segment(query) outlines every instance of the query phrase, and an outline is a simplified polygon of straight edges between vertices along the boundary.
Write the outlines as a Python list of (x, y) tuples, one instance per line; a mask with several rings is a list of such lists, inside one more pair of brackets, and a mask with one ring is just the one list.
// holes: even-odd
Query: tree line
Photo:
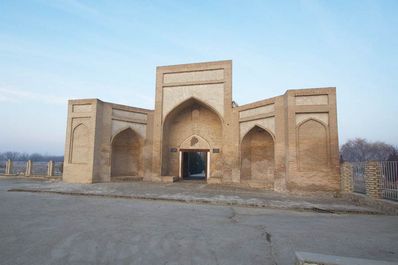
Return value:
[(374, 160), (377, 161), (398, 161), (398, 147), (378, 141), (374, 142), (369, 141), (363, 138), (357, 138), (346, 141), (346, 143), (341, 146), (340, 151), (341, 162), (345, 161), (350, 162), (358, 162)]
[[(373, 160), (380, 161), (398, 161), (398, 147), (378, 141), (374, 142), (369, 141), (363, 138), (354, 138), (356, 139), (351, 139), (341, 146), (340, 151), (340, 157), (341, 162), (345, 161), (350, 162), (357, 162)], [(0, 152), (0, 161), (5, 161), (9, 159), (15, 161), (26, 161), (31, 160), (34, 162), (46, 162), (52, 160), (56, 162), (63, 162), (64, 158), (63, 156), (47, 155), (36, 153), (28, 153), (7, 151), (5, 152)]]
[(63, 162), (64, 160), (64, 156), (49, 155), (45, 155), (37, 153), (33, 153), (29, 154), (30, 153), (19, 152), (8, 151), (4, 152), (0, 152), (0, 161), (5, 161), (9, 159), (13, 161), (25, 161), (32, 160), (32, 162), (47, 162), (51, 160), (55, 162)]

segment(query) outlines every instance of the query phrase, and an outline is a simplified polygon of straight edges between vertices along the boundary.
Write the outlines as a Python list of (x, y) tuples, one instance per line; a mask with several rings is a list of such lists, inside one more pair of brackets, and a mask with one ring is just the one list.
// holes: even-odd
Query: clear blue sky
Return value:
[(398, 1), (177, 1), (123, 1), (33, 0), (29, 1), (1, 0), (0, 5), (0, 151), (9, 150), (55, 154), (63, 154), (65, 136), (67, 98), (98, 98), (102, 100), (146, 108), (154, 108), (155, 66), (206, 61), (233, 59), (233, 97), (240, 105), (282, 94), (288, 89), (331, 86), (337, 86), (340, 145), (350, 138), (363, 137), (373, 141), (381, 140), (398, 146)]

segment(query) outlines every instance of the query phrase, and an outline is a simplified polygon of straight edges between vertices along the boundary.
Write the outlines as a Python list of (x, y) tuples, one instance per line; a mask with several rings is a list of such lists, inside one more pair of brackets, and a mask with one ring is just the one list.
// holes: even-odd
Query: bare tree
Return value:
[(8, 152), (4, 152), (3, 155), (4, 159), (6, 160), (10, 159), (11, 160), (18, 160), (19, 156), (19, 154), (20, 153), (16, 152), (6, 151)]
[(29, 160), (29, 154), (27, 153), (19, 153), (18, 160), (22, 161), (26, 161)]
[(344, 161), (354, 162), (374, 160), (386, 160), (393, 154), (397, 151), (395, 147), (391, 145), (379, 141), (375, 142), (370, 142), (365, 139), (361, 138), (356, 138), (348, 141), (341, 148), (340, 152), (342, 157)]
[(63, 156), (45, 155), (44, 155), (37, 153), (27, 154), (29, 153), (24, 153), (8, 151), (6, 152), (0, 152), (0, 161), (4, 161), (9, 159), (15, 161), (26, 161), (30, 159), (31, 160), (35, 162), (38, 161), (45, 162), (51, 160), (55, 162), (63, 162)]
[(398, 161), (398, 147), (395, 147), (395, 149), (393, 153), (389, 155), (391, 156), (388, 157), (388, 161)]
[(33, 161), (33, 162), (42, 161), (43, 161), (43, 157), (44, 158), (41, 154), (35, 153), (33, 153), (29, 155), (29, 159)]

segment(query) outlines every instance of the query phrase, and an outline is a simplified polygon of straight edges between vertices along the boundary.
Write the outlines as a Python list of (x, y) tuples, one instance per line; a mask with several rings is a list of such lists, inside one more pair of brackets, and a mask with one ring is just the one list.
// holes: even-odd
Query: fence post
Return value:
[(6, 163), (6, 167), (5, 174), (7, 175), (11, 175), (12, 173), (13, 167), (13, 163), (9, 158)]
[(28, 160), (26, 166), (25, 176), (31, 176), (32, 174), (32, 161), (30, 160)]
[(381, 197), (381, 166), (379, 161), (368, 161), (365, 166), (365, 176), (366, 194), (370, 197), (376, 199), (382, 198)]
[(47, 176), (51, 177), (54, 176), (54, 161), (50, 160), (48, 163), (48, 169)]
[(341, 173), (340, 171), (341, 177), (341, 191), (347, 193), (352, 193), (353, 191), (353, 169), (352, 164), (348, 162), (344, 162), (341, 166)]

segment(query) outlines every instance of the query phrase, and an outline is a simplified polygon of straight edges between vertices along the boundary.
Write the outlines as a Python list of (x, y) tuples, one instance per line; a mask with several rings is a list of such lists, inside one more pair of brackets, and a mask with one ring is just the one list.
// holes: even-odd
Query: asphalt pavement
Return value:
[(173, 201), (130, 199), (110, 197), (65, 195), (53, 193), (29, 192), (11, 192), (7, 190), (31, 186), (40, 185), (40, 181), (17, 179), (0, 179), (0, 264), (247, 264), (294, 264), (296, 251), (381, 260), (398, 262), (398, 216), (322, 213), (234, 206), (182, 203)]

